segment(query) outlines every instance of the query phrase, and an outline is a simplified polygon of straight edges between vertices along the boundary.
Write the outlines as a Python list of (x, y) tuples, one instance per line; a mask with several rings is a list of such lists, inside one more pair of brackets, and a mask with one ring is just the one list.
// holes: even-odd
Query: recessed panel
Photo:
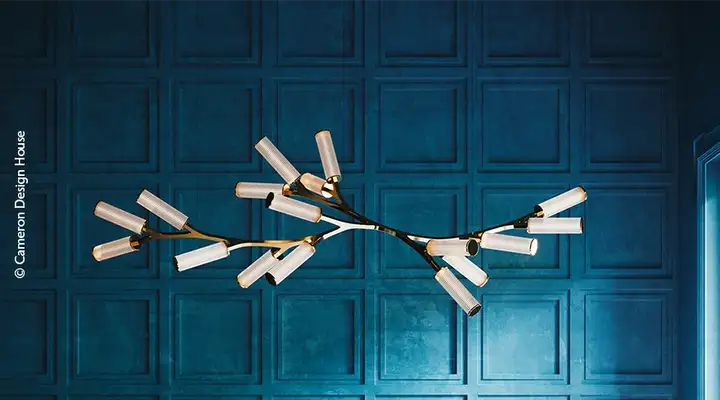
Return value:
[(363, 295), (359, 293), (319, 293), (315, 294), (280, 294), (277, 299), (278, 313), (277, 350), (278, 354), (277, 371), (277, 379), (283, 381), (361, 381), (363, 376), (364, 340), (363, 332), (364, 326)]
[(175, 85), (174, 153), (173, 153), (175, 168), (179, 171), (214, 171), (218, 172), (249, 171), (258, 172), (261, 168), (259, 156), (253, 147), (260, 138), (260, 109), (259, 85), (255, 83), (227, 82), (180, 82)]
[(55, 4), (48, 2), (22, 1), (24, 2), (4, 1), (0, 3), (0, 63), (4, 64), (25, 65), (46, 65), (54, 61), (54, 44), (56, 11)]
[(175, 315), (174, 334), (174, 380), (206, 382), (213, 381), (229, 381), (248, 384), (259, 382), (260, 321), (259, 317), (260, 299), (258, 294), (177, 294), (174, 298)]

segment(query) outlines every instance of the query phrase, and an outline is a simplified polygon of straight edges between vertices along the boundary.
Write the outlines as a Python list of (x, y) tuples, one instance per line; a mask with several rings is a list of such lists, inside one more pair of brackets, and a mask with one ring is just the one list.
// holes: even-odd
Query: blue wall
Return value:
[[(678, 6), (672, 3), (414, 2), (130, 2), (0, 3), (0, 176), (3, 191), (15, 197), (14, 133), (22, 128), (29, 136), (28, 261), (24, 280), (13, 279), (16, 214), (7, 200), (0, 207), (2, 232), (0, 288), (0, 399), (281, 399), (337, 396), (378, 400), (397, 398), (541, 400), (667, 400), (679, 394), (679, 272), (694, 266), (678, 256), (679, 146), (698, 133), (679, 130), (680, 40)], [(587, 217), (585, 236), (542, 237), (536, 258), (483, 253), (476, 259), (492, 276), (489, 284), (475, 291), (485, 308), (469, 320), (433, 280), (431, 270), (390, 238), (371, 233), (337, 237), (319, 248), (317, 256), (276, 289), (262, 281), (246, 291), (236, 286), (235, 275), (261, 253), (241, 252), (215, 264), (180, 274), (172, 269), (172, 256), (201, 245), (196, 243), (154, 245), (135, 254), (97, 264), (89, 254), (93, 246), (126, 234), (91, 215), (96, 201), (103, 200), (149, 218), (134, 201), (144, 187), (182, 209), (202, 229), (255, 238), (289, 237), (318, 228), (282, 217), (232, 194), (236, 181), (281, 181), (251, 146), (267, 134), (301, 171), (322, 173), (312, 134), (319, 129), (332, 129), (353, 206), (389, 224), (438, 235), (486, 226), (525, 213), (537, 202), (579, 184), (587, 188), (591, 200), (567, 215)]]

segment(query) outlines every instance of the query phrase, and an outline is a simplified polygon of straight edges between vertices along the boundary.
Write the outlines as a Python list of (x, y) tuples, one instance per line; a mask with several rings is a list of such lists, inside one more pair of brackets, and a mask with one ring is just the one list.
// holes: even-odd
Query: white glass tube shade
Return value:
[(284, 188), (284, 184), (249, 182), (237, 182), (235, 189), (235, 193), (237, 197), (242, 198), (261, 199), (265, 199), (269, 193), (273, 193), (282, 194)]
[(527, 232), (531, 234), (579, 234), (583, 233), (583, 219), (578, 217), (574, 217), (572, 218), (532, 218), (528, 219)]
[(316, 223), (320, 220), (322, 213), (321, 208), (284, 196), (278, 196), (271, 192), (266, 199), (266, 205), (269, 209), (311, 222)]
[(301, 175), (300, 182), (309, 190), (320, 195), (324, 195), (322, 190), (325, 183), (325, 180), (314, 175), (309, 173), (305, 173)]
[(268, 273), (271, 284), (278, 285), (311, 257), (315, 254), (315, 248), (311, 245), (309, 243), (303, 242), (294, 249), (274, 266)]
[(473, 256), (477, 254), (479, 250), (479, 247), (477, 243), (474, 239), (433, 239), (427, 242), (426, 249), (428, 254), (434, 256)]
[(229, 255), (229, 250), (224, 242), (220, 242), (207, 246), (206, 246), (175, 256), (175, 263), (178, 271), (183, 271), (202, 265), (206, 264), (225, 258)]
[(93, 257), (98, 261), (102, 261), (136, 251), (140, 248), (133, 247), (130, 236), (123, 238), (95, 246), (92, 251)]
[(267, 137), (263, 137), (255, 146), (255, 148), (261, 155), (282, 178), (284, 180), (289, 184), (293, 183), (300, 177), (300, 173), (295, 168)]
[(96, 204), (94, 211), (94, 215), (100, 218), (138, 234), (142, 233), (143, 229), (146, 224), (146, 220), (125, 211), (107, 203), (101, 201)]
[(536, 239), (528, 238), (492, 233), (483, 233), (480, 239), (480, 246), (485, 249), (509, 252), (530, 255), (536, 255), (538, 244)]
[(337, 177), (341, 176), (340, 169), (330, 131), (326, 130), (318, 131), (315, 136), (323, 168), (326, 178)]
[(247, 288), (272, 269), (279, 261), (273, 256), (273, 250), (269, 250), (241, 272), (237, 277), (238, 284), (243, 288)]
[(583, 187), (577, 187), (541, 203), (536, 206), (543, 211), (543, 218), (548, 218), (560, 213), (583, 202), (587, 199), (587, 194)]
[(481, 308), (480, 304), (455, 275), (447, 267), (443, 267), (440, 271), (436, 272), (435, 278), (440, 284), (463, 310), (470, 316), (473, 316), (478, 313)]
[(442, 259), (476, 286), (481, 287), (487, 283), (488, 279), (488, 274), (474, 263), (465, 257), (453, 256), (444, 256)]
[(140, 195), (136, 202), (169, 224), (179, 230), (183, 229), (189, 217), (184, 214), (145, 189)]

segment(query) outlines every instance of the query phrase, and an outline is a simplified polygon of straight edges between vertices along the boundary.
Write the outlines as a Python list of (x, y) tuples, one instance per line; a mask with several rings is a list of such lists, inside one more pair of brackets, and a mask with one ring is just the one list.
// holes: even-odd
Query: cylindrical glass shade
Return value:
[(237, 278), (238, 284), (243, 288), (247, 288), (272, 269), (279, 261), (273, 256), (273, 250), (269, 250), (255, 261), (238, 275)]
[(93, 256), (97, 261), (101, 261), (136, 251), (140, 248), (138, 247), (133, 247), (131, 237), (125, 237), (117, 240), (95, 246), (92, 252)]
[(240, 198), (265, 199), (269, 193), (273, 193), (282, 194), (284, 186), (284, 184), (267, 183), (245, 182), (238, 182), (236, 185), (235, 192), (236, 196)]
[(579, 234), (583, 233), (583, 219), (578, 217), (579, 218), (530, 218), (528, 221), (527, 232), (531, 234)]
[(478, 253), (479, 247), (476, 241), (472, 239), (435, 239), (428, 241), (426, 248), (428, 254), (434, 256), (473, 256)]
[(338, 162), (330, 131), (324, 130), (317, 133), (315, 136), (323, 168), (326, 178), (330, 178), (336, 176), (341, 176), (340, 168)]
[(183, 229), (184, 226), (188, 219), (188, 217), (159, 198), (147, 190), (143, 190), (136, 202), (169, 224), (179, 230)]
[(196, 249), (189, 252), (178, 255), (174, 258), (176, 267), (178, 271), (183, 271), (202, 265), (216, 261), (220, 259), (226, 258), (229, 254), (228, 248), (224, 242), (219, 242), (214, 244)]
[(316, 223), (320, 220), (322, 213), (320, 208), (312, 205), (283, 196), (278, 196), (272, 193), (270, 193), (266, 199), (266, 205), (269, 209), (311, 222)]
[(256, 149), (262, 156), (282, 178), (284, 180), (289, 184), (291, 184), (299, 178), (300, 174), (295, 168), (275, 146), (267, 137), (263, 137), (255, 146)]
[(480, 239), (480, 246), (485, 249), (495, 250), (530, 255), (535, 255), (537, 248), (537, 239), (519, 237), (493, 233), (483, 233)]
[(536, 206), (543, 211), (543, 218), (547, 218), (562, 212), (574, 206), (583, 202), (587, 199), (587, 194), (583, 187), (577, 187), (543, 202)]
[(101, 201), (96, 204), (94, 211), (94, 215), (100, 218), (124, 228), (136, 233), (140, 234), (145, 226), (146, 220), (109, 204)]
[(440, 284), (450, 295), (461, 308), (470, 316), (474, 316), (480, 311), (481, 307), (480, 303), (474, 297), (462, 284), (447, 267), (444, 267), (435, 274), (435, 278)]
[(442, 259), (476, 286), (481, 287), (487, 283), (488, 279), (488, 274), (471, 261), (464, 257), (452, 256), (444, 256)]
[(323, 191), (322, 191), (325, 180), (309, 173), (306, 173), (301, 176), (300, 181), (307, 189), (319, 195), (323, 195)]
[(267, 276), (270, 283), (274, 285), (278, 285), (312, 256), (315, 252), (315, 248), (311, 245), (309, 243), (303, 242), (281, 260), (268, 272)]

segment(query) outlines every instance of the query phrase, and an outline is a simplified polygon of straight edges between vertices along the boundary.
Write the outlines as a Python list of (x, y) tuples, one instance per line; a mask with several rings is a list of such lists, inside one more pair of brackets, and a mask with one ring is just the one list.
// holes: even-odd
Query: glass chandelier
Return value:
[[(577, 187), (536, 205), (528, 214), (500, 225), (451, 237), (435, 237), (402, 231), (372, 220), (354, 210), (343, 198), (340, 188), (341, 174), (330, 131), (322, 130), (315, 135), (325, 179), (308, 173), (300, 174), (296, 169), (267, 137), (263, 137), (254, 147), (286, 183), (238, 182), (235, 187), (236, 197), (247, 199), (263, 199), (268, 209), (314, 223), (322, 221), (331, 224), (333, 228), (317, 234), (289, 240), (247, 240), (221, 236), (203, 232), (190, 225), (187, 216), (147, 190), (143, 190), (136, 202), (176, 229), (172, 232), (163, 232), (148, 227), (146, 220), (102, 201), (96, 204), (93, 215), (133, 232), (133, 235), (95, 246), (92, 251), (94, 259), (101, 261), (137, 251), (145, 244), (154, 240), (171, 239), (203, 239), (214, 243), (176, 256), (173, 262), (178, 271), (184, 271), (228, 257), (233, 250), (251, 247), (261, 247), (270, 249), (238, 274), (237, 281), (242, 288), (247, 288), (263, 276), (273, 285), (278, 285), (314, 255), (318, 245), (338, 234), (353, 230), (375, 230), (394, 236), (411, 248), (430, 265), (437, 281), (470, 317), (480, 312), (481, 305), (448, 267), (452, 268), (480, 288), (488, 282), (488, 274), (469, 259), (483, 249), (516, 253), (534, 256), (538, 249), (537, 239), (507, 235), (503, 232), (515, 229), (524, 229), (530, 234), (582, 234), (584, 227), (582, 218), (567, 218), (554, 216), (586, 200), (588, 195), (582, 187)], [(319, 204), (337, 210), (349, 217), (346, 221), (323, 215)], [(297, 199), (309, 200), (317, 206)]]

